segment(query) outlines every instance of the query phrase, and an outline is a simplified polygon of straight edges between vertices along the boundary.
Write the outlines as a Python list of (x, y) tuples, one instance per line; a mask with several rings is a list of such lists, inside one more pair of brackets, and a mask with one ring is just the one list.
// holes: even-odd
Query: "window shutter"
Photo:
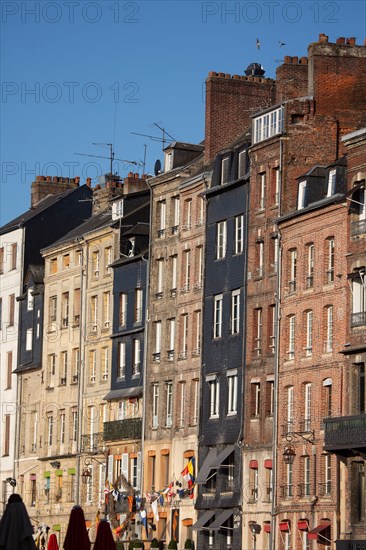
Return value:
[(141, 452), (138, 452), (137, 455), (137, 489), (140, 489), (141, 487)]
[(108, 481), (111, 483), (115, 482), (114, 481), (113, 471), (114, 457), (113, 455), (109, 455), (108, 458)]
[(128, 482), (129, 479), (128, 471), (129, 461), (129, 454), (127, 453), (123, 453), (122, 455), (122, 459), (121, 472), (125, 477)]

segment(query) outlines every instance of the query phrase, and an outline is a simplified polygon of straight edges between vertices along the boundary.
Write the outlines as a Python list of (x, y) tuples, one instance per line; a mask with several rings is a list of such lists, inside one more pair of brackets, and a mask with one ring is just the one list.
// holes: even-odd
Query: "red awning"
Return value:
[(283, 520), (279, 523), (279, 527), (280, 531), (287, 532), (291, 531), (290, 530), (290, 520)]
[(264, 467), (268, 469), (272, 469), (272, 459), (266, 459), (264, 462)]
[(250, 460), (249, 463), (249, 468), (254, 469), (258, 469), (258, 461), (256, 460)]
[(323, 536), (319, 534), (323, 532), (323, 531), (327, 529), (331, 524), (330, 522), (323, 522), (313, 529), (309, 531), (308, 535), (308, 539), (311, 540), (318, 540), (318, 536), (319, 537), (324, 540), (329, 541)]
[(271, 531), (271, 523), (269, 522), (264, 522), (263, 525), (263, 531), (266, 533), (270, 533)]
[(299, 530), (303, 531), (308, 529), (308, 520), (305, 518), (298, 520), (297, 526)]

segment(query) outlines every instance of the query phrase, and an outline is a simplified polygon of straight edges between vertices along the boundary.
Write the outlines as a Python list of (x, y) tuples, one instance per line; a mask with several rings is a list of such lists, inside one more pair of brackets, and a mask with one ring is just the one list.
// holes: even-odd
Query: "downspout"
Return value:
[(79, 350), (80, 361), (79, 359), (78, 386), (77, 417), (77, 447), (76, 451), (77, 457), (76, 480), (76, 504), (80, 506), (80, 489), (81, 467), (81, 452), (82, 422), (83, 400), (83, 393), (85, 366), (85, 349), (86, 327), (86, 322), (87, 304), (84, 295), (86, 295), (86, 285), (88, 274), (88, 246), (82, 237), (77, 239), (78, 243), (81, 244), (81, 253), (82, 257), (81, 266), (80, 303), (80, 318)]

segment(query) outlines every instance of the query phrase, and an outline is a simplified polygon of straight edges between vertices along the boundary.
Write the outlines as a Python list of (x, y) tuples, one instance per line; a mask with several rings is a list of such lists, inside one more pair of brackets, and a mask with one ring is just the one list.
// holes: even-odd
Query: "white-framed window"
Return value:
[(200, 197), (197, 198), (198, 204), (197, 208), (198, 216), (198, 217), (196, 221), (196, 227), (198, 227), (202, 226), (204, 222), (205, 206), (205, 202), (204, 198)]
[(158, 237), (161, 238), (165, 236), (166, 224), (166, 201), (164, 200), (158, 202), (158, 215), (159, 219), (158, 230)]
[(72, 441), (75, 442), (77, 441), (78, 421), (78, 415), (77, 411), (72, 411)]
[(227, 240), (227, 225), (226, 220), (217, 223), (217, 242), (216, 255), (216, 259), (222, 259), (226, 256)]
[(309, 243), (306, 248), (307, 254), (307, 259), (306, 257), (307, 262), (306, 277), (306, 288), (312, 288), (314, 285), (314, 245), (313, 243)]
[(269, 349), (270, 353), (274, 353), (276, 340), (276, 308), (275, 304), (271, 304), (269, 307), (268, 311), (269, 317), (269, 341), (268, 339)]
[(32, 287), (27, 289), (27, 309), (28, 311), (33, 310), (34, 304), (33, 288)]
[(196, 355), (200, 355), (201, 351), (201, 310), (198, 310), (194, 312), (194, 324), (193, 343), (194, 347), (192, 353), (192, 354)]
[(186, 382), (184, 381), (180, 381), (179, 384), (180, 401), (179, 416), (179, 425), (180, 427), (184, 427), (185, 421), (185, 417), (186, 397)]
[(327, 275), (326, 279), (328, 284), (332, 283), (334, 282), (334, 278), (335, 256), (335, 242), (333, 237), (331, 237), (327, 239), (327, 271), (326, 275)]
[(286, 465), (287, 467), (287, 473), (286, 471), (287, 477), (287, 497), (292, 497), (293, 495), (293, 463), (292, 465), (291, 463)]
[(141, 323), (142, 321), (143, 305), (143, 289), (139, 288), (135, 288), (135, 302), (134, 319), (134, 323)]
[(61, 305), (62, 311), (62, 327), (67, 327), (69, 324), (69, 292), (66, 292), (62, 294), (62, 301)]
[(159, 362), (161, 357), (161, 347), (162, 329), (162, 325), (161, 321), (156, 321), (155, 323), (154, 321), (155, 335), (155, 351), (153, 354), (153, 358), (155, 362)]
[(51, 296), (49, 300), (49, 321), (52, 322), (56, 321), (57, 313), (57, 296)]
[(47, 435), (48, 446), (51, 447), (53, 443), (53, 416), (51, 415), (49, 416), (48, 417), (48, 437)]
[(68, 360), (68, 352), (64, 350), (61, 354), (61, 360), (60, 379), (60, 385), (65, 385), (67, 381)]
[(109, 349), (108, 347), (104, 347), (103, 349), (102, 347), (102, 380), (106, 381), (107, 379), (108, 381), (109, 373)]
[(273, 251), (273, 267), (273, 272), (276, 273), (278, 272), (279, 254), (279, 239), (278, 235), (276, 235), (270, 240), (272, 241)]
[(188, 349), (188, 313), (186, 313), (181, 315), (181, 343), (180, 358), (183, 359), (187, 357)]
[(98, 329), (97, 328), (98, 318), (98, 297), (99, 296), (95, 295), (91, 297), (91, 323), (94, 330)]
[(310, 486), (310, 457), (305, 455), (304, 460), (304, 496), (310, 496), (311, 487)]
[(171, 427), (172, 425), (173, 409), (173, 386), (172, 382), (168, 382), (167, 384), (166, 382), (166, 425), (167, 427)]
[(134, 338), (133, 341), (133, 358), (132, 375), (135, 376), (140, 375), (141, 369), (141, 340), (138, 338)]
[(172, 198), (173, 208), (173, 217), (172, 234), (176, 234), (178, 232), (180, 221), (180, 200), (179, 196), (177, 196)]
[(298, 191), (298, 198), (297, 209), (300, 210), (304, 208), (305, 206), (306, 190), (307, 184), (307, 180), (302, 180), (304, 181), (299, 182)]
[(127, 320), (127, 294), (125, 293), (120, 293), (119, 296), (119, 326), (123, 328), (126, 324)]
[(109, 328), (110, 322), (110, 292), (104, 292), (103, 295), (103, 324), (104, 328)]
[(209, 417), (212, 418), (217, 418), (219, 415), (220, 393), (220, 386), (219, 379), (217, 375), (209, 375), (205, 377), (209, 385), (210, 396), (210, 400)]
[(313, 351), (313, 310), (312, 312), (311, 310), (306, 312), (306, 338), (305, 355), (308, 357), (312, 355)]
[(62, 446), (65, 442), (65, 414), (66, 413), (62, 412), (60, 414), (60, 443)]
[(297, 249), (292, 249), (290, 250), (289, 251), (289, 292), (294, 292), (296, 291), (297, 281), (296, 282), (297, 276)]
[(330, 305), (325, 308), (326, 324), (326, 337), (324, 349), (325, 353), (330, 353), (333, 349), (333, 307), (334, 306)]
[(158, 420), (159, 408), (159, 385), (155, 382), (152, 386), (152, 426), (153, 428), (157, 428), (159, 424)]
[(305, 403), (304, 418), (304, 431), (310, 431), (311, 429), (311, 406), (312, 408), (311, 401), (311, 385), (310, 383), (306, 383), (304, 387), (304, 399)]
[(92, 263), (93, 277), (95, 278), (99, 278), (100, 268), (100, 252), (98, 251), (93, 251), (92, 254)]
[(220, 338), (222, 335), (222, 331), (223, 309), (223, 296), (224, 295), (221, 294), (214, 296), (214, 323), (213, 332), (214, 338)]
[(280, 185), (280, 171), (279, 167), (276, 167), (274, 170), (274, 205), (277, 206), (279, 205)]
[(190, 286), (190, 250), (184, 250), (183, 255), (183, 261), (182, 286), (182, 290), (183, 292), (187, 292), (189, 290)]
[(195, 284), (194, 289), (198, 290), (202, 288), (203, 276), (203, 248), (201, 245), (196, 247), (195, 252)]
[(352, 304), (351, 327), (366, 326), (366, 282), (365, 275), (364, 271), (360, 271), (358, 274), (354, 274), (354, 277), (352, 279)]
[(168, 319), (168, 324), (169, 344), (169, 348), (167, 352), (167, 357), (169, 360), (173, 360), (174, 356), (175, 342), (175, 318), (170, 318), (172, 319)]
[(193, 379), (192, 382), (191, 390), (193, 395), (192, 420), (192, 425), (197, 425), (198, 421), (199, 399), (199, 380), (197, 379)]
[(123, 213), (124, 199), (117, 201), (112, 204), (112, 220), (116, 220), (121, 218), (123, 217)]
[(118, 378), (125, 378), (126, 370), (126, 346), (125, 342), (118, 342)]
[(227, 183), (229, 180), (229, 176), (230, 158), (228, 157), (226, 157), (222, 159), (221, 164), (221, 174), (220, 183), (223, 184)]
[(265, 208), (266, 185), (266, 173), (262, 173), (260, 174), (259, 175), (259, 209), (262, 210)]
[(331, 478), (332, 470), (331, 466), (332, 458), (331, 454), (327, 454), (324, 458), (325, 462), (324, 467), (324, 472), (325, 478), (324, 476), (325, 486), (325, 495), (330, 495), (331, 493)]
[(253, 143), (257, 143), (261, 141), (269, 138), (282, 132), (283, 130), (283, 107), (281, 106), (268, 113), (258, 116), (253, 119)]
[(28, 328), (26, 331), (26, 351), (31, 351), (33, 346), (33, 328)]
[(105, 274), (111, 274), (112, 270), (112, 269), (110, 266), (110, 265), (113, 261), (112, 252), (112, 247), (106, 247), (104, 250), (104, 264)]
[(259, 381), (254, 381), (256, 382), (251, 382), (251, 414), (253, 417), (257, 417), (260, 415), (261, 405), (261, 386)]
[(171, 255), (171, 294), (175, 293), (177, 288), (177, 271), (178, 259), (177, 255), (173, 255), (172, 257)]
[(336, 169), (331, 169), (328, 174), (328, 180), (327, 193), (327, 197), (328, 197), (332, 196), (335, 192), (336, 176)]
[(240, 289), (238, 289), (231, 292), (231, 334), (238, 334), (240, 330)]
[(254, 348), (255, 354), (258, 356), (262, 354), (262, 339), (263, 317), (263, 312), (262, 308), (257, 308), (254, 310), (255, 322), (255, 329)]
[(93, 466), (89, 466), (90, 474), (91, 475), (87, 478), (86, 491), (86, 501), (89, 503), (91, 503), (93, 498)]
[(124, 398), (123, 400), (118, 401), (118, 420), (124, 420), (127, 416), (127, 402)]
[(290, 385), (287, 389), (287, 433), (292, 433), (294, 430), (294, 387)]
[(95, 383), (96, 379), (96, 350), (91, 350), (89, 353), (89, 382), (91, 383)]
[(295, 315), (291, 315), (288, 318), (289, 330), (289, 334), (288, 355), (288, 359), (290, 360), (294, 359), (295, 353)]
[(258, 265), (257, 263), (257, 265), (258, 277), (263, 277), (264, 273), (264, 244), (263, 240), (261, 240), (257, 242)]
[(248, 151), (244, 150), (240, 152), (239, 151), (238, 160), (238, 179), (240, 179), (244, 177), (246, 173), (246, 164), (247, 152)]
[(239, 254), (243, 252), (244, 246), (244, 215), (242, 214), (240, 215), (235, 217), (235, 231), (234, 252), (235, 254)]
[(227, 415), (233, 415), (237, 413), (237, 400), (238, 384), (238, 380), (237, 369), (231, 369), (227, 371), (228, 396), (228, 404)]
[(187, 230), (191, 228), (192, 222), (192, 199), (188, 199), (184, 201), (184, 224), (183, 228)]

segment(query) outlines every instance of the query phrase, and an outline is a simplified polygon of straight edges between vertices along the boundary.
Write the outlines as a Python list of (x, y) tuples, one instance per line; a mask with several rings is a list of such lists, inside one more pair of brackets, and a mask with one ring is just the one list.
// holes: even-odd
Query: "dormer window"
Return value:
[(283, 107), (280, 107), (270, 112), (260, 116), (256, 117), (253, 121), (253, 142), (257, 143), (264, 140), (269, 138), (277, 134), (282, 133), (283, 129)]
[(168, 152), (166, 153), (165, 154), (165, 167), (164, 171), (167, 172), (171, 170), (173, 166), (173, 154), (172, 152)]
[(336, 174), (336, 169), (333, 169), (329, 171), (328, 178), (327, 197), (328, 197), (332, 196), (335, 192)]
[(306, 180), (299, 182), (298, 195), (298, 202), (297, 209), (299, 210), (304, 208), (305, 206), (306, 186), (307, 183)]
[(112, 208), (112, 220), (116, 220), (122, 218), (123, 216), (123, 199), (119, 201), (113, 203)]
[(244, 177), (246, 172), (246, 150), (242, 151), (241, 151), (238, 156), (238, 179), (240, 179)]
[(222, 159), (221, 166), (221, 184), (224, 184), (228, 182), (229, 178), (229, 157), (226, 157)]

